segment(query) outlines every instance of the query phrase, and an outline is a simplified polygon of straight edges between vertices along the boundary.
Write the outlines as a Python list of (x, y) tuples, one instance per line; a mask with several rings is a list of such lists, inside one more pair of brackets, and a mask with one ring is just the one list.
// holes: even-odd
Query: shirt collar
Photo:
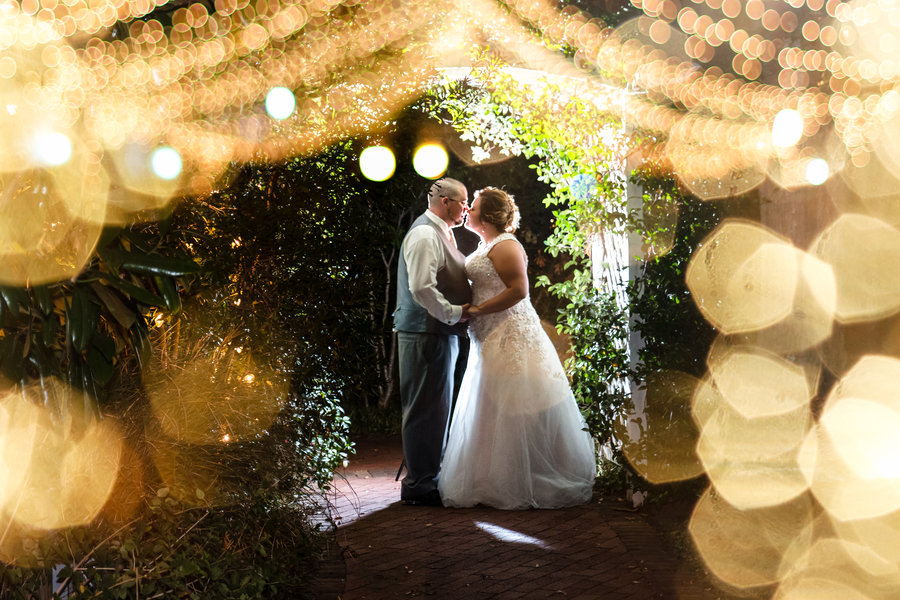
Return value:
[(446, 222), (444, 221), (433, 212), (430, 209), (425, 211), (426, 217), (439, 226), (444, 234), (451, 234), (450, 229)]

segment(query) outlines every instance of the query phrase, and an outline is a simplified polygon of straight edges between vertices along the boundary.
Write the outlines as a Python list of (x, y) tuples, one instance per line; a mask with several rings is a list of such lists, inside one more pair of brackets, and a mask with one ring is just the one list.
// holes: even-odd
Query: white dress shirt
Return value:
[[(462, 307), (458, 305), (452, 305), (437, 289), (437, 272), (443, 262), (443, 244), (432, 227), (420, 226), (412, 229), (408, 234), (404, 245), (403, 254), (407, 268), (409, 288), (413, 299), (424, 308), (434, 318), (448, 325), (454, 325), (461, 319)], [(446, 223), (428, 209), (424, 215), (436, 224), (452, 243), (452, 233)]]

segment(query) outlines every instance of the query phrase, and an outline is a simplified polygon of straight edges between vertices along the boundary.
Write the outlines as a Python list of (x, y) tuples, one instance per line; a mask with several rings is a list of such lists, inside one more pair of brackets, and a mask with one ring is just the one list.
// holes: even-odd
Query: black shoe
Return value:
[(435, 489), (423, 495), (406, 497), (408, 498), (402, 498), (403, 505), (420, 506), (443, 506), (440, 495), (437, 489)]

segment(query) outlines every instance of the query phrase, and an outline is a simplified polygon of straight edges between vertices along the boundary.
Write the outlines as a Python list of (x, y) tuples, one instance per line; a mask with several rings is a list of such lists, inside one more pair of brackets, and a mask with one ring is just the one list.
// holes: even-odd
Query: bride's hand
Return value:
[(470, 303), (466, 303), (462, 305), (462, 313), (459, 322), (463, 323), (468, 321), (471, 316), (470, 311), (471, 305)]
[(483, 313), (482, 312), (481, 307), (476, 305), (471, 305), (468, 309), (468, 314), (469, 318), (473, 318), (478, 316)]

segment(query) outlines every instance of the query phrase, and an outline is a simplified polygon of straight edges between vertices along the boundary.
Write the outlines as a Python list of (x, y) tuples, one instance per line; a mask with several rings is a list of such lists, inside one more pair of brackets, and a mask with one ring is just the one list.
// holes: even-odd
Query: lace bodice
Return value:
[[(466, 259), (466, 273), (472, 283), (473, 304), (480, 304), (504, 291), (507, 287), (497, 273), (489, 254), (490, 250), (499, 242), (510, 239), (518, 242), (513, 234), (505, 233), (496, 237), (491, 243), (481, 246)], [(540, 328), (539, 318), (533, 308), (527, 295), (523, 300), (505, 310), (480, 316), (472, 320), (469, 329), (470, 333), (477, 342), (483, 342), (498, 325), (509, 319), (515, 319), (521, 327), (514, 328), (518, 330), (532, 329), (535, 325)]]

